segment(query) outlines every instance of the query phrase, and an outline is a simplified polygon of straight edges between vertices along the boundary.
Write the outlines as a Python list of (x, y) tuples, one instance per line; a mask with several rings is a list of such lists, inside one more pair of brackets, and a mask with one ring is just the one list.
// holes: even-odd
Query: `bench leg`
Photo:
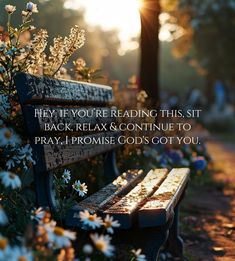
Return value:
[(169, 234), (169, 228), (171, 225), (172, 221), (170, 220), (166, 225), (161, 227), (141, 228), (133, 228), (129, 230), (121, 230), (116, 232), (113, 239), (114, 240), (114, 244), (120, 247), (120, 249), (122, 245), (128, 245), (132, 248), (138, 249), (140, 248), (142, 249), (142, 253), (146, 255), (146, 257), (147, 261), (157, 261), (161, 247), (165, 244)]
[(183, 241), (179, 234), (179, 206), (178, 204), (175, 208), (174, 213), (174, 217), (172, 225), (170, 228), (169, 233), (169, 235), (166, 246), (166, 250), (170, 252), (173, 255), (178, 257), (183, 258)]
[[(161, 229), (160, 231), (158, 230), (154, 232), (154, 228), (151, 229), (153, 230), (152, 233), (154, 234), (148, 236), (147, 234), (146, 237), (146, 238), (143, 243), (142, 241), (142, 246), (143, 252), (146, 256), (147, 261), (157, 261), (158, 259), (160, 250), (166, 241), (169, 233), (169, 230), (167, 229)], [(140, 236), (141, 238), (141, 235)]]

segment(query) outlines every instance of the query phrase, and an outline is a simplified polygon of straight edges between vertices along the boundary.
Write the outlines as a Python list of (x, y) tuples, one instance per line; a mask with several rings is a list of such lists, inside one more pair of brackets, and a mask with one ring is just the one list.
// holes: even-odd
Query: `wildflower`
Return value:
[(9, 116), (9, 111), (10, 107), (11, 107), (7, 96), (5, 95), (0, 95), (0, 114), (2, 118), (8, 118)]
[(18, 246), (16, 246), (12, 248), (11, 249), (10, 253), (9, 258), (8, 260), (27, 261), (34, 261), (32, 252), (25, 247), (24, 246), (20, 247)]
[(26, 10), (29, 12), (34, 13), (38, 13), (37, 4), (31, 3), (33, 2), (28, 2), (26, 5)]
[(90, 236), (92, 241), (97, 249), (102, 252), (105, 256), (110, 257), (113, 255), (114, 248), (115, 247), (110, 244), (111, 238), (110, 236), (106, 235), (100, 235), (100, 237), (97, 233), (95, 234), (91, 234)]
[(74, 181), (76, 182), (72, 185), (73, 189), (79, 193), (79, 196), (84, 197), (85, 195), (88, 191), (87, 187), (85, 183), (81, 183), (78, 179), (77, 181)]
[(147, 93), (144, 91), (140, 91), (137, 95), (137, 101), (141, 102), (142, 103), (146, 102), (145, 101), (148, 97)]
[(31, 46), (29, 47), (30, 49), (30, 53), (28, 57), (28, 67), (27, 71), (28, 73), (37, 74), (39, 69), (39, 68), (43, 67), (43, 63), (45, 62), (45, 55), (44, 51), (47, 45), (47, 42), (48, 34), (46, 30), (41, 29), (34, 35)]
[(23, 11), (21, 12), (22, 16), (26, 17), (29, 13), (25, 11)]
[(65, 169), (63, 173), (62, 177), (65, 182), (65, 183), (69, 183), (69, 182), (71, 178), (71, 174), (70, 170)]
[(29, 27), (30, 32), (31, 31), (32, 31), (36, 29), (36, 27), (31, 25)]
[(8, 219), (5, 212), (0, 204), (0, 225), (4, 225), (8, 224)]
[(171, 163), (175, 165), (175, 164), (179, 164), (183, 158), (183, 153), (179, 150), (170, 150), (167, 154), (169, 158)]
[(45, 228), (47, 232), (48, 236), (48, 240), (53, 244), (55, 248), (60, 248), (67, 247), (71, 246), (71, 240), (75, 240), (76, 238), (76, 233), (68, 230), (64, 230), (63, 228), (56, 226), (56, 223), (54, 222), (50, 222), (50, 223), (45, 225)]
[(0, 260), (7, 260), (7, 255), (9, 254), (10, 250), (10, 249), (7, 238), (2, 237), (0, 233)]
[(5, 11), (9, 14), (13, 14), (11, 13), (15, 12), (16, 8), (16, 6), (10, 5), (5, 5)]
[(143, 254), (141, 254), (142, 250), (140, 249), (134, 250), (134, 248), (131, 252), (133, 253), (137, 261), (147, 261), (146, 256)]
[(92, 254), (93, 250), (93, 248), (90, 244), (86, 244), (83, 246), (83, 250), (84, 254), (88, 255)]
[(103, 223), (102, 219), (101, 218), (96, 215), (98, 214), (90, 214), (88, 210), (84, 210), (79, 213), (79, 216), (84, 225), (86, 225), (92, 228), (93, 229), (100, 228)]
[(45, 212), (42, 207), (37, 208), (39, 209), (33, 209), (31, 212), (31, 216), (30, 216), (32, 220), (41, 221), (45, 216)]
[(20, 143), (21, 142), (19, 136), (14, 133), (12, 129), (6, 128), (1, 128), (0, 131), (0, 147), (8, 146), (8, 145), (12, 146), (16, 146), (15, 145)]
[(84, 59), (80, 58), (79, 58), (74, 62), (73, 62), (77, 70), (82, 70), (85, 66), (86, 68), (86, 63)]
[(13, 156), (15, 157), (13, 157), (6, 162), (6, 166), (8, 170), (9, 170), (15, 167), (16, 163), (19, 163), (19, 159), (18, 161), (17, 157)]
[(104, 222), (103, 224), (107, 231), (109, 233), (113, 234), (114, 232), (113, 228), (115, 227), (119, 227), (120, 225), (118, 221), (114, 220), (113, 221), (113, 217), (109, 215), (106, 215), (105, 220), (104, 218)]
[(207, 165), (207, 163), (205, 159), (203, 158), (205, 157), (200, 156), (195, 158), (194, 157), (192, 164), (195, 170), (197, 171), (201, 171), (205, 169)]
[(13, 189), (20, 188), (21, 186), (21, 181), (19, 177), (17, 175), (7, 171), (3, 171), (1, 172), (0, 173), (0, 178), (2, 183), (5, 188), (10, 187)]
[(32, 155), (32, 149), (30, 145), (28, 144), (25, 145), (25, 146), (19, 149), (19, 151), (18, 158), (22, 160), (28, 160), (26, 161), (33, 163), (33, 164), (37, 163), (33, 160)]

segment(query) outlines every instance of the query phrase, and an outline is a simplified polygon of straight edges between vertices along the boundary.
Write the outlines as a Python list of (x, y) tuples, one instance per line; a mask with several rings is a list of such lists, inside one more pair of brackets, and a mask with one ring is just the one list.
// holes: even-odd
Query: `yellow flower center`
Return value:
[(95, 221), (95, 217), (92, 215), (90, 215), (88, 219), (91, 221)]
[(108, 228), (112, 226), (112, 223), (109, 221), (105, 221), (105, 227)]
[(11, 179), (15, 179), (16, 175), (15, 177), (15, 174), (11, 173), (10, 175), (9, 173), (9, 178)]
[(105, 247), (105, 243), (101, 241), (99, 241), (95, 243), (96, 247), (98, 250), (103, 251)]
[(55, 227), (54, 229), (54, 233), (58, 236), (63, 236), (64, 234), (64, 229), (60, 227)]
[(20, 256), (18, 259), (18, 261), (27, 261), (27, 258), (23, 256)]
[(13, 134), (9, 131), (6, 131), (4, 134), (4, 135), (6, 139), (10, 139), (12, 135)]
[(0, 239), (0, 250), (4, 250), (6, 247), (8, 243), (7, 239)]

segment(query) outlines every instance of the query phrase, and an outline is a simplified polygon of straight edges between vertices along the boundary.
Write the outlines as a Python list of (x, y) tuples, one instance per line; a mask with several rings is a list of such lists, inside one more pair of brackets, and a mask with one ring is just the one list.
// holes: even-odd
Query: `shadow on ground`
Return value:
[(191, 180), (188, 192), (182, 204), (181, 229), (181, 233), (185, 241), (185, 253), (189, 261), (230, 261), (235, 260), (235, 175), (235, 170), (234, 166), (235, 160), (235, 146), (231, 145), (227, 145), (220, 142), (210, 141), (208, 144), (208, 149), (213, 160), (211, 173), (203, 177), (198, 178)]

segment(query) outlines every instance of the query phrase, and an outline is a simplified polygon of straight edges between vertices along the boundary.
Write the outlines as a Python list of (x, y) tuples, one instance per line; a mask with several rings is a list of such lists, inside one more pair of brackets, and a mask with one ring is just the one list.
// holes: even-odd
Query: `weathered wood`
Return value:
[(130, 228), (132, 224), (132, 217), (135, 212), (137, 209), (140, 203), (153, 193), (158, 187), (167, 175), (167, 169), (154, 169), (156, 170), (151, 170), (139, 184), (134, 188), (119, 201), (103, 212), (107, 214), (113, 215), (115, 220), (118, 220), (121, 226), (121, 228)]
[(172, 254), (172, 255), (181, 259), (183, 258), (183, 240), (180, 236), (179, 231), (179, 203), (181, 202), (178, 202), (177, 205), (174, 210), (174, 215), (173, 222), (170, 228), (169, 233), (168, 239), (166, 245), (166, 250)]
[[(104, 126), (108, 129), (108, 127), (111, 122), (115, 122), (115, 118), (111, 116), (113, 115), (111, 111), (116, 109), (114, 108), (106, 108), (102, 107), (90, 108), (68, 107), (54, 106), (30, 105), (26, 105), (23, 109), (23, 113), (29, 134), (32, 136), (38, 134), (38, 133), (47, 131), (48, 129), (53, 130), (53, 124), (55, 127), (59, 124), (68, 124), (70, 129), (65, 130), (69, 132), (74, 131), (80, 131), (86, 127), (88, 132), (88, 127), (93, 129), (96, 127), (98, 133), (98, 128)], [(48, 113), (49, 110), (53, 114), (52, 116), (44, 117), (38, 113), (43, 112)], [(97, 116), (97, 113), (91, 114), (95, 110), (102, 115), (105, 115), (105, 117), (101, 117)], [(66, 117), (62, 115), (66, 110)], [(88, 115), (84, 117), (78, 117), (81, 115)], [(95, 115), (97, 117), (91, 116), (90, 118), (89, 115)], [(60, 130), (56, 130), (55, 132), (60, 132)], [(61, 132), (65, 132), (63, 129)]]
[(189, 168), (180, 168), (178, 169), (174, 169), (169, 173), (167, 177), (161, 185), (156, 191), (138, 211), (139, 223), (140, 227), (147, 227), (163, 225), (168, 221), (169, 217), (173, 215), (174, 209), (180, 198), (180, 197), (185, 189), (189, 176)]
[(19, 73), (15, 78), (16, 86), (21, 104), (32, 102), (36, 102), (42, 104), (48, 104), (52, 103), (57, 104), (79, 104), (83, 103), (98, 104), (104, 104), (108, 102), (112, 101), (113, 97), (112, 89), (111, 87), (97, 84), (58, 79), (41, 76), (36, 76), (23, 73)]
[(70, 210), (67, 216), (66, 223), (69, 226), (80, 226), (79, 217), (79, 211), (86, 209), (91, 213), (99, 212), (103, 209), (107, 208), (109, 204), (112, 204), (120, 199), (120, 195), (121, 195), (136, 185), (139, 181), (144, 175), (142, 170), (131, 170), (124, 173), (117, 178), (111, 183), (100, 190), (96, 193), (87, 198), (76, 205)]
[[(37, 144), (32, 144), (34, 155), (36, 162), (35, 168), (40, 167), (39, 171), (42, 172), (47, 171), (63, 166), (83, 160), (103, 153), (111, 150), (120, 146), (117, 141), (117, 140), (121, 133), (119, 132), (107, 132), (105, 133), (100, 133), (79, 137), (81, 139), (80, 144), (65, 144), (66, 139), (60, 140), (59, 144), (49, 144), (45, 145)], [(91, 144), (86, 144), (86, 139), (89, 143), (91, 139), (94, 140)], [(103, 144), (106, 142), (106, 137), (108, 140), (107, 144)], [(113, 139), (113, 143), (110, 142), (111, 139)], [(70, 139), (74, 137), (68, 137)], [(96, 143), (97, 139), (99, 142)]]

